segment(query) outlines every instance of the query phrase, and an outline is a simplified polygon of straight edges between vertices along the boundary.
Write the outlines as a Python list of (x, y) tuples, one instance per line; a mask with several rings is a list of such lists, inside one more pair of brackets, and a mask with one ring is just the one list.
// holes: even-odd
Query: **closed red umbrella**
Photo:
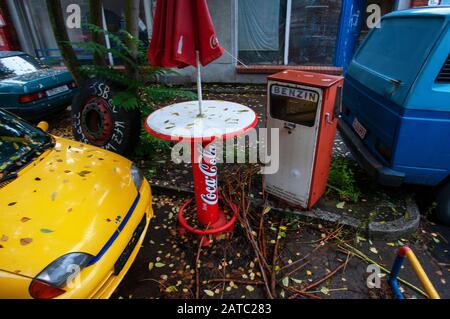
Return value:
[(200, 114), (201, 112), (201, 88), (200, 65), (205, 66), (221, 56), (224, 51), (218, 42), (216, 34), (208, 8), (206, 0), (158, 0), (155, 13), (152, 38), (148, 52), (148, 60), (151, 65), (165, 67), (175, 67), (182, 68), (190, 65), (198, 68), (198, 81)]

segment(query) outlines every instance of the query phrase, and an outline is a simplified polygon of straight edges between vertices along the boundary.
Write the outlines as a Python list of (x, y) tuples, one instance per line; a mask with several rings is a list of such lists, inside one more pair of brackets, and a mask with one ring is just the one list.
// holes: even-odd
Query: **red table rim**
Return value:
[(224, 140), (238, 136), (246, 133), (256, 126), (258, 122), (258, 117), (255, 111), (249, 108), (254, 114), (255, 118), (253, 122), (244, 128), (231, 133), (223, 134), (220, 136), (210, 136), (193, 138), (188, 136), (173, 136), (161, 133), (156, 131), (149, 126), (148, 125), (148, 120), (156, 111), (151, 114), (146, 118), (145, 123), (145, 128), (149, 133), (155, 137), (166, 140), (171, 141), (179, 141), (194, 142), (198, 142), (213, 141), (218, 138)]

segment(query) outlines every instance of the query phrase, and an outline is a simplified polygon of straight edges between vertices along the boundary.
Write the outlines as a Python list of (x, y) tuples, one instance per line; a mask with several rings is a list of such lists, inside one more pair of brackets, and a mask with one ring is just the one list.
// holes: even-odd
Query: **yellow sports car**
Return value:
[(109, 298), (128, 270), (136, 256), (142, 243), (150, 220), (153, 215), (150, 186), (141, 173), (130, 161), (116, 154), (101, 149), (47, 134), (45, 124), (41, 122), (38, 129), (11, 114), (0, 110), (0, 298)]

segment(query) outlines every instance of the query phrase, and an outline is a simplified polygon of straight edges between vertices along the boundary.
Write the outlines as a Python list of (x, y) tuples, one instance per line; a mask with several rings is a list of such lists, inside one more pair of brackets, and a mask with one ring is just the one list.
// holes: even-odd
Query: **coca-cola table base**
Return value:
[[(228, 217), (219, 206), (220, 200), (219, 196), (217, 158), (217, 150), (214, 142), (217, 138), (223, 140), (244, 134), (256, 126), (258, 119), (256, 113), (245, 105), (223, 101), (202, 101), (202, 115), (198, 116), (198, 101), (193, 101), (171, 105), (156, 111), (149, 115), (145, 124), (147, 131), (156, 137), (171, 141), (187, 142), (191, 143), (191, 153), (194, 181), (195, 202), (191, 199), (180, 208), (178, 216), (181, 232), (187, 231), (201, 236), (203, 245), (207, 245), (211, 242), (208, 236), (212, 235), (217, 238), (222, 238), (224, 234), (232, 232), (237, 216), (237, 207), (232, 203), (230, 209), (231, 213)], [(190, 206), (196, 204), (197, 220), (195, 224), (203, 225), (203, 230), (188, 223), (185, 218), (185, 212)]]

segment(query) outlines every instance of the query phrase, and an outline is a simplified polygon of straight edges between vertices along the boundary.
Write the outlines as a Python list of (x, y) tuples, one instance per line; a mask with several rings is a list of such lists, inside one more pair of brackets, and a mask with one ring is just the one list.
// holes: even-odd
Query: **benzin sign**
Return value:
[(271, 90), (272, 95), (284, 96), (287, 97), (300, 99), (312, 102), (317, 103), (319, 99), (319, 96), (317, 92), (310, 91), (284, 86), (276, 85), (272, 85)]

